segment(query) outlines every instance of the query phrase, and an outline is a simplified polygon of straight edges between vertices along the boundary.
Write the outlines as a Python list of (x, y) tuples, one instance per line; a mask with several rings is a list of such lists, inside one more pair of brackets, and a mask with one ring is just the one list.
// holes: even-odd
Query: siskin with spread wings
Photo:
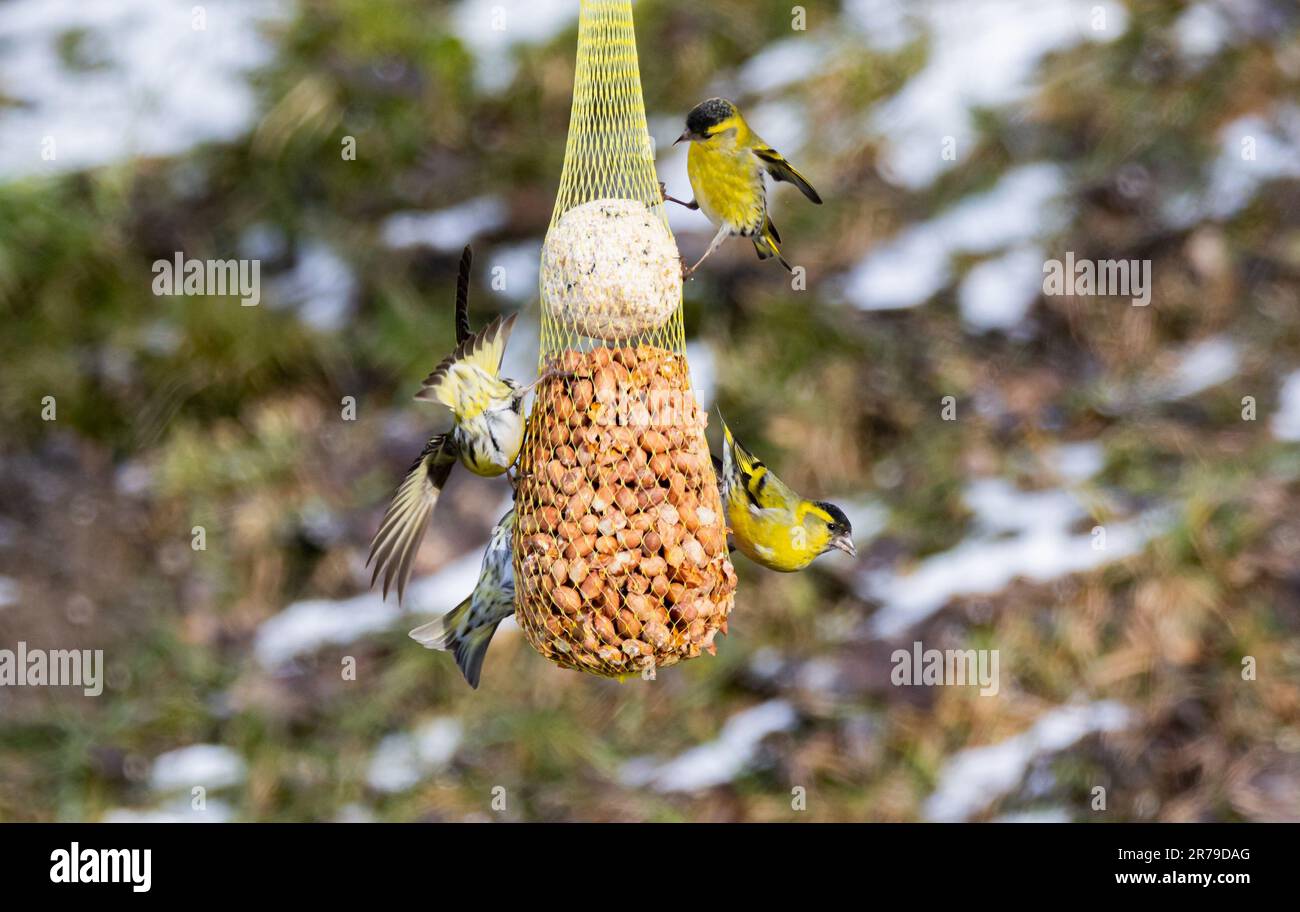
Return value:
[(689, 275), (731, 235), (751, 238), (760, 259), (776, 257), (788, 271), (792, 269), (779, 250), (780, 236), (768, 212), (765, 175), (794, 184), (812, 203), (821, 204), (823, 200), (808, 181), (787, 160), (752, 131), (735, 105), (724, 98), (712, 98), (696, 106), (688, 115), (685, 130), (675, 142), (690, 141), (687, 169), (695, 199), (687, 203), (664, 194), (665, 199), (702, 211), (718, 231), (704, 255), (683, 274)]
[(427, 648), (452, 652), (459, 668), (472, 689), (478, 687), (484, 657), (498, 624), (515, 612), (515, 586), (513, 564), (513, 537), (515, 514), (513, 507), (500, 520), (494, 529), (483, 559), (479, 578), (472, 594), (448, 613), (411, 631), (409, 635)]
[(425, 379), (415, 399), (443, 403), (453, 412), (454, 426), (450, 432), (431, 437), (397, 491), (371, 544), (367, 565), (374, 564), (371, 586), (382, 574), (384, 598), (395, 580), (400, 603), (411, 572), (412, 564), (441, 491), (457, 461), (479, 476), (498, 476), (513, 466), (521, 446), (524, 430), (523, 402), (529, 389), (500, 376), (500, 366), (516, 315), (494, 320), (478, 333), (469, 333), (468, 292), (472, 253), (467, 245), (461, 258), (456, 301), (457, 348)]
[(856, 557), (850, 522), (841, 509), (831, 503), (809, 501), (799, 496), (771, 472), (766, 465), (738, 442), (722, 420), (724, 443), (719, 475), (719, 487), (735, 547), (756, 563), (773, 570), (788, 572), (804, 569), (818, 556), (834, 548)]

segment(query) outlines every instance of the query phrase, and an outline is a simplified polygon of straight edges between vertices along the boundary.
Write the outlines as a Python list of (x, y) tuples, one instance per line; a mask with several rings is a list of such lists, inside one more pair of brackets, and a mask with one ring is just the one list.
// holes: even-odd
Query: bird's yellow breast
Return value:
[(752, 234), (761, 229), (765, 218), (766, 204), (762, 171), (756, 158), (748, 149), (741, 147), (728, 148), (717, 139), (705, 143), (693, 142), (688, 152), (687, 172), (695, 198), (704, 214), (716, 225), (725, 225), (735, 234)]
[(811, 531), (788, 510), (754, 509), (741, 492), (731, 497), (727, 506), (727, 514), (736, 547), (752, 560), (771, 569), (783, 572), (794, 572), (804, 568), (822, 552), (826, 537), (815, 528)]
[(466, 448), (461, 455), (461, 462), (474, 474), (484, 477), (495, 477), (504, 473), (510, 466), (502, 464), (502, 460), (497, 459), (491, 451), (478, 448)]

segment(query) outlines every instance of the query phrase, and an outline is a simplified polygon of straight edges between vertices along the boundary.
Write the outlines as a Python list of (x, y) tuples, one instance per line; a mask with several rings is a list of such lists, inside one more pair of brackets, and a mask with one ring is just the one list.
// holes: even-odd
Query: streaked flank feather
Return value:
[(409, 636), (428, 648), (452, 652), (466, 680), (472, 688), (477, 688), (486, 651), (500, 622), (513, 613), (515, 596), (512, 543), (515, 514), (513, 508), (498, 521), (484, 555), (479, 578), (473, 593), (448, 613), (411, 631)]

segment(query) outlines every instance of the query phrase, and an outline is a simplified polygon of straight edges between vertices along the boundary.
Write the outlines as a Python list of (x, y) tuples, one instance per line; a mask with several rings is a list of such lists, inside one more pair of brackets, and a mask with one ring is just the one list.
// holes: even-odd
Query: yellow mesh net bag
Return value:
[(562, 666), (611, 677), (640, 673), (712, 651), (733, 605), (736, 577), (727, 552), (724, 516), (705, 435), (708, 414), (695, 402), (685, 355), (680, 257), (664, 212), (644, 110), (630, 0), (582, 0), (573, 104), (560, 188), (542, 253), (540, 371), (553, 373), (539, 385), (521, 453), (514, 555), (517, 587), (516, 616), (531, 646)]

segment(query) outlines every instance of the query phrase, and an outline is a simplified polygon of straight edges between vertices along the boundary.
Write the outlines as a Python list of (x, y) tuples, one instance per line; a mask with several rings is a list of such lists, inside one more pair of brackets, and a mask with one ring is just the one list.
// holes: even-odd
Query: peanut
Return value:
[(582, 601), (580, 593), (575, 589), (565, 586), (557, 586), (551, 595), (552, 599), (557, 607), (565, 614), (571, 616), (576, 616), (581, 607)]
[(736, 577), (726, 552), (726, 534), (703, 433), (708, 417), (690, 395), (686, 365), (681, 356), (644, 345), (565, 352), (555, 360), (571, 377), (549, 381), (539, 391), (534, 417), (543, 423), (520, 458), (523, 476), (519, 490), (520, 594), (528, 608), (518, 616), (540, 651), (564, 665), (611, 674), (647, 665), (666, 666), (713, 648), (713, 635), (724, 628)]

